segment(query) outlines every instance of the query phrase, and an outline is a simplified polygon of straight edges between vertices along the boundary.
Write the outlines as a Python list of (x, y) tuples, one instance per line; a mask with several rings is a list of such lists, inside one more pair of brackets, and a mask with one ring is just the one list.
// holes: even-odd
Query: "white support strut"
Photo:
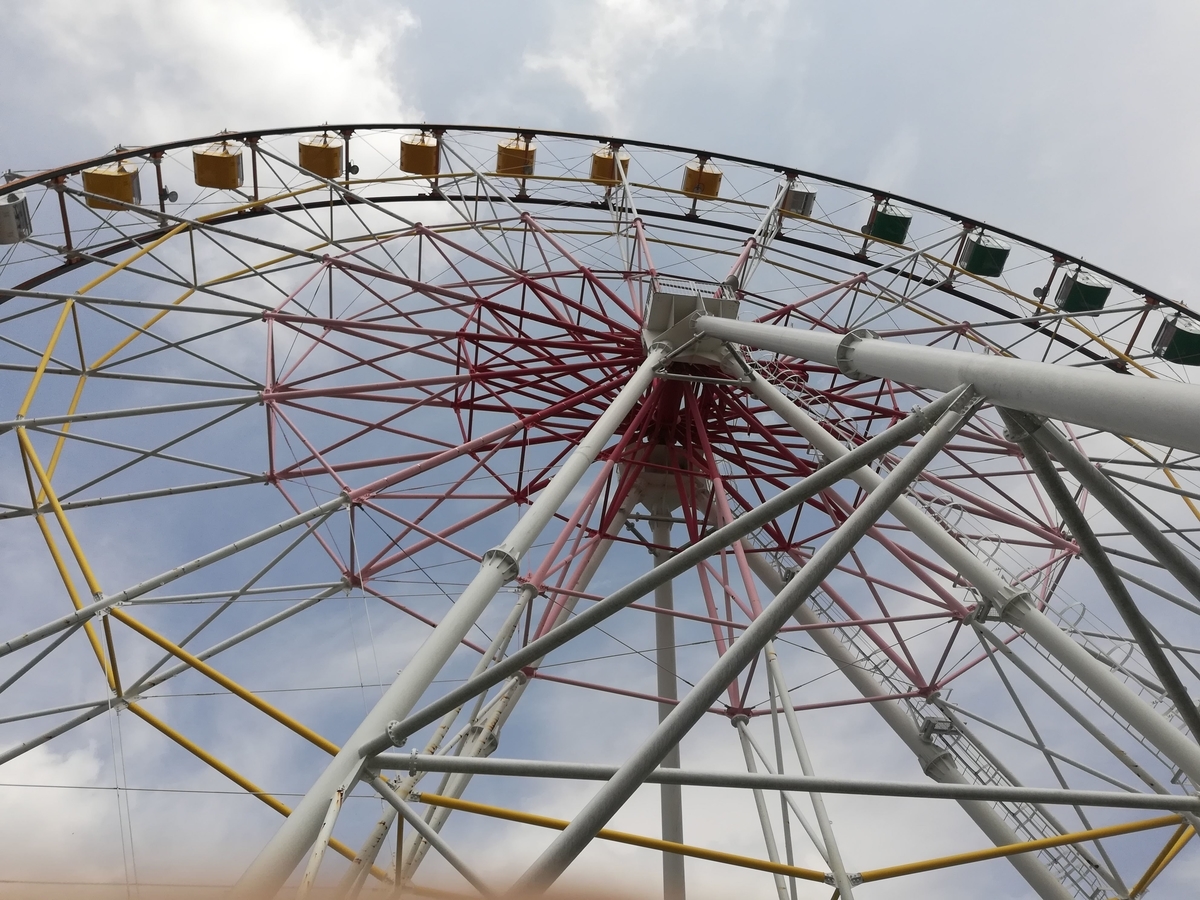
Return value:
[(993, 404), (1200, 453), (1200, 386), (1150, 378), (1133, 377), (1095, 368), (1076, 368), (980, 353), (921, 346), (880, 339), (866, 331), (840, 335), (700, 315), (693, 324), (698, 333), (839, 368), (849, 378), (879, 377), (942, 392), (968, 382)]
[[(914, 534), (977, 589), (986, 601), (994, 605), (1008, 623), (1024, 630), (1182, 770), (1195, 783), (1200, 783), (1200, 748), (1036, 608), (1028, 593), (1015, 589), (915, 505), (901, 497), (890, 510)], [(1161, 416), (1160, 420), (1132, 409), (1124, 420), (1116, 412), (1126, 382), (1148, 385), (1147, 398), (1161, 389), (1173, 388), (1157, 398), (1185, 396), (1193, 409), (1200, 408), (1200, 387), (1079, 370), (1021, 362), (1020, 366), (1033, 366), (1039, 377), (1025, 386), (996, 390), (996, 394), (1017, 394), (1012, 403), (993, 395), (992, 400), (1025, 410), (1062, 417), (1087, 425), (1079, 415), (1069, 415), (1073, 395), (1081, 380), (1090, 384), (1088, 408), (1102, 407), (1108, 415), (1103, 427), (1134, 433), (1123, 426), (1136, 419), (1153, 431), (1175, 428), (1196, 435), (1196, 446), (1200, 449), (1200, 416), (1166, 415), (1170, 404), (1146, 401), (1146, 408)], [(756, 374), (750, 389), (806, 438), (816, 450), (831, 460), (846, 455), (846, 448), (768, 382)], [(937, 360), (949, 355), (965, 371), (973, 367), (956, 359), (965, 356), (1003, 365), (1020, 361), (960, 352), (908, 347), (877, 340), (862, 340), (853, 357), (855, 367), (876, 364), (859, 359), (863, 345), (888, 344), (907, 360), (906, 381), (934, 389), (932, 373), (927, 379), (911, 377), (922, 373), (911, 357), (934, 353), (932, 365), (939, 379), (949, 370), (939, 370)], [(788, 345), (789, 332), (808, 338), (820, 338), (811, 349), (829, 351), (827, 337), (784, 328), (705, 317), (697, 318), (697, 329), (724, 329), (726, 325), (736, 326), (728, 339), (755, 344), (770, 341), (779, 346)], [(865, 468), (850, 476), (867, 491), (874, 490), (883, 479)], [(983, 365), (981, 374), (1003, 385), (1003, 378)], [(809, 347), (803, 340), (795, 346), (796, 353)]]

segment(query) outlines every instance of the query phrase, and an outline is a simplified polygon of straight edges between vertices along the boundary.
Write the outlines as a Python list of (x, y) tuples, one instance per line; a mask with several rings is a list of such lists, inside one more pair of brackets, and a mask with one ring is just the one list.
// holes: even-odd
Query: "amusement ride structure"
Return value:
[(127, 881), (165, 847), (150, 806), (218, 835), (246, 820), (256, 846), (215, 849), (211, 864), (245, 851), (235, 895), (543, 894), (596, 860), (654, 861), (667, 900), (707, 896), (734, 871), (744, 896), (869, 898), (968, 890), (985, 876), (1013, 896), (1092, 899), (1141, 897), (1187, 850), (1200, 822), (1200, 410), (1200, 319), (1184, 305), (1070, 255), (945, 210), (815, 173), (697, 150), (595, 136), (477, 127), (369, 124), (233, 133), (133, 149), (52, 171), (8, 175), (0, 191), (0, 515), (7, 583), (0, 649), (0, 761), (104, 745)]

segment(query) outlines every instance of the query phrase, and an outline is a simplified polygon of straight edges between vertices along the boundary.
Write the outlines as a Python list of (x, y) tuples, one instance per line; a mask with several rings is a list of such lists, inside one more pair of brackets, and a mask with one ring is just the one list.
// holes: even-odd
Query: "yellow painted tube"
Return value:
[[(66, 441), (66, 434), (69, 430), (71, 423), (66, 421), (61, 428), (61, 434), (57, 439), (49, 463), (46, 467), (47, 479), (52, 480), (63, 449)], [(87, 380), (87, 374), (80, 376), (66, 413), (69, 416), (75, 414)], [(35, 501), (35, 508), (41, 505), (45, 499), (45, 492), (40, 490)]]
[(1196, 834), (1195, 827), (1189, 825), (1180, 829), (1173, 838), (1163, 849), (1159, 856), (1131, 891), (1131, 897), (1139, 897), (1149, 886), (1166, 868)]
[[(140, 335), (149, 329), (169, 313), (172, 309), (162, 309), (145, 322), (140, 328), (135, 330), (119, 342), (115, 346), (88, 365), (87, 371), (92, 371), (109, 360)], [(179, 306), (195, 293), (195, 288), (189, 288), (184, 294), (171, 303), (173, 307)]]
[(102, 595), (102, 591), (78, 542), (55, 493), (52, 488), (48, 477), (40, 462), (24, 428), (20, 427), (15, 429), (20, 444), (54, 513), (55, 517), (88, 585), (89, 589), (94, 596), (98, 597)]
[(1183, 834), (1188, 830), (1189, 826), (1185, 822), (1178, 827), (1148, 867), (1143, 875), (1133, 887), (1130, 892), (1131, 897), (1137, 897), (1148, 885), (1162, 865), (1167, 856)]
[[(826, 874), (820, 871), (673, 842), (650, 837), (606, 829), (602, 829), (595, 836), (600, 839), (668, 852), (683, 856), (711, 861), (824, 883)], [(569, 821), (434, 794), (422, 793), (413, 795), (418, 802), (557, 830), (566, 829)]]
[[(127, 709), (217, 771), (285, 817), (291, 814), (291, 808), (263, 790), (244, 776), (136, 703), (129, 703)], [(352, 862), (357, 855), (354, 850), (334, 838), (329, 841), (329, 847)], [(377, 866), (372, 866), (371, 872), (373, 876), (382, 881), (391, 883), (390, 875)]]
[[(42, 515), (35, 514), (35, 520), (42, 534), (55, 565), (65, 586), (74, 608), (78, 610), (83, 605), (51, 533)], [(115, 691), (116, 685), (105, 654), (91, 622), (85, 622), (84, 629), (110, 688)]]
[(334, 756), (340, 751), (340, 747), (262, 699), (230, 678), (137, 620), (118, 608), (112, 608), (108, 614), (124, 624), (261, 711), (320, 748)]
[(1178, 815), (1167, 816), (1093, 829), (1001, 846), (901, 865), (863, 871), (859, 874), (864, 882), (879, 880), (1029, 852), (1041, 849), (1176, 825), (1182, 821)]
[(46, 368), (73, 306), (73, 299), (68, 299), (64, 304), (62, 312), (36, 368), (33, 377), (21, 404), (17, 411), (17, 418), (24, 417), (28, 411)]

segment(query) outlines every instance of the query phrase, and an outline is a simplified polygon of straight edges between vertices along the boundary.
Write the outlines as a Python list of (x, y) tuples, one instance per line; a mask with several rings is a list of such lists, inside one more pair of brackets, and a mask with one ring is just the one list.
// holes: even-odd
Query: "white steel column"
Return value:
[(994, 404), (1200, 453), (1200, 416), (1188, 413), (1200, 408), (1200, 386), (1159, 379), (1132, 377), (1094, 368), (1078, 368), (980, 353), (936, 348), (878, 339), (868, 330), (839, 335), (701, 315), (694, 324), (698, 333), (836, 367), (850, 378), (878, 377), (943, 392), (967, 382)]
[[(812, 776), (814, 772), (804, 739), (800, 730), (797, 717), (772, 640), (764, 649), (769, 678), (772, 682), (779, 699), (803, 775)], [(813, 791), (809, 796), (828, 856), (828, 861), (842, 900), (853, 900), (852, 884), (846, 873), (822, 794)]]
[(668, 351), (656, 345), (584, 438), (498, 548), (487, 551), (478, 573), (368, 715), (363, 719), (331, 763), (237, 883), (234, 896), (273, 897), (314, 842), (329, 799), (335, 789), (362, 768), (361, 746), (384, 731), (388, 723), (407, 714), (444, 666), (501, 586), (516, 575), (523, 557), (654, 378), (654, 372)]
[[(942, 528), (939, 524), (903, 496), (892, 504), (890, 511), (915, 535), (978, 590), (986, 602), (993, 604), (1007, 622), (1024, 630), (1140, 733), (1185, 772), (1194, 783), (1200, 783), (1200, 746), (1192, 742), (1084, 649), (1065, 634), (1046, 616), (1036, 608), (1029, 594), (1011, 586)], [(805, 437), (816, 450), (828, 459), (836, 459), (848, 453), (845, 447), (765, 379), (755, 373), (751, 386), (752, 391)], [(877, 474), (861, 467), (850, 477), (866, 490), (872, 491), (883, 481)], [(1053, 381), (1045, 386), (1052, 392), (1059, 386)], [(1117, 380), (1134, 380), (1120, 375)]]
[[(670, 613), (674, 611), (672, 580), (667, 580), (655, 589), (655, 607), (666, 612), (655, 615), (657, 695), (669, 701), (678, 701), (676, 655), (675, 618)], [(660, 787), (660, 807), (662, 839), (683, 844), (682, 786), (663, 783)], [(684, 900), (685, 894), (684, 856), (663, 852), (663, 900)], [(663, 516), (653, 520), (652, 531), (655, 565), (660, 565), (670, 558), (671, 522)], [(675, 744), (668, 752), (661, 763), (663, 767), (679, 769), (681, 764), (679, 745)], [(660, 723), (668, 716), (676, 703), (660, 702), (658, 706), (658, 719)]]
[[(752, 792), (764, 840), (765, 849), (770, 862), (778, 864), (780, 860), (778, 847), (763, 790), (755, 787)], [(733, 723), (737, 731), (747, 771), (750, 775), (757, 774), (757, 768), (754, 759), (754, 754), (746, 727), (749, 718), (743, 714), (734, 718)], [(782, 874), (772, 873), (779, 900), (788, 900), (787, 884)]]

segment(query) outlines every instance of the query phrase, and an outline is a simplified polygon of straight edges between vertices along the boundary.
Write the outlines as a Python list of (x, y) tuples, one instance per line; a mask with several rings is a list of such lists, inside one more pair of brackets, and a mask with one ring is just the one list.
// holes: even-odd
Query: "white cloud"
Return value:
[(759, 32), (770, 33), (784, 6), (773, 0), (732, 5), (723, 0), (595, 0), (583, 10), (573, 4), (570, 13), (558, 15), (544, 48), (525, 52), (523, 63), (530, 72), (556, 74), (582, 95), (588, 108), (611, 129), (618, 130), (630, 124), (629, 103), (648, 81), (681, 60), (708, 57), (717, 68), (731, 60), (730, 43), (738, 43), (738, 19), (755, 19)]
[(92, 744), (60, 752), (40, 746), (4, 766), (0, 791), (0, 844), (4, 878), (41, 880), (60, 874), (62, 848), (71, 847), (71, 878), (118, 880), (124, 877), (116, 793), (112, 790), (80, 790), (38, 789), (8, 785), (80, 785), (99, 786), (104, 783), (102, 758)]
[(405, 6), (395, 6), (371, 15), (349, 17), (350, 25), (303, 16), (295, 4), (274, 0), (150, 3), (133, 0), (98, 5), (68, 0), (18, 7), (15, 31), (39, 48), (41, 81), (55, 98), (56, 116), (90, 128), (112, 141), (145, 143), (220, 130), (327, 121), (400, 120), (417, 115), (392, 75), (389, 59), (401, 38), (416, 22)]

